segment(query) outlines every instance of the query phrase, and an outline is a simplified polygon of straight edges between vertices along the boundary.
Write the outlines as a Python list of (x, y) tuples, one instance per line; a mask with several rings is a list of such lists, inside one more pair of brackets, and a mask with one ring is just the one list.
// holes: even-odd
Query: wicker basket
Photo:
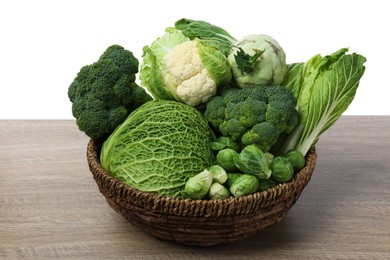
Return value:
[(281, 221), (297, 200), (309, 180), (315, 167), (317, 157), (315, 147), (310, 150), (306, 157), (306, 165), (290, 182), (279, 185), (269, 190), (237, 198), (231, 198), (223, 200), (190, 200), (176, 199), (143, 192), (130, 187), (118, 180), (109, 176), (101, 167), (99, 161), (100, 146), (92, 140), (88, 143), (87, 158), (90, 170), (101, 192), (111, 207), (135, 226), (158, 238), (182, 244), (201, 246), (207, 246), (230, 243), (242, 240), (253, 234), (274, 224)]

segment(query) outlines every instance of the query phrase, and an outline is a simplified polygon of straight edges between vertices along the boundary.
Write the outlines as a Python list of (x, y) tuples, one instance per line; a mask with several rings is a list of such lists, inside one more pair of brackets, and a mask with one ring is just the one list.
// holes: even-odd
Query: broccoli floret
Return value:
[(292, 93), (287, 87), (281, 86), (269, 86), (267, 87), (255, 87), (242, 89), (236, 88), (226, 89), (207, 103), (204, 114), (204, 118), (212, 125), (217, 135), (232, 137), (235, 140), (241, 140), (243, 145), (256, 144), (265, 151), (270, 150), (271, 146), (275, 144), (280, 134), (290, 132), (294, 129), (298, 122), (298, 113), (296, 109), (296, 100)]
[(213, 128), (218, 130), (220, 125), (225, 121), (225, 105), (226, 105), (222, 96), (215, 96), (211, 98), (211, 100), (207, 103), (207, 107), (209, 107), (209, 109), (204, 112), (204, 117), (208, 119), (208, 121), (212, 126)]
[(239, 121), (238, 119), (234, 118), (233, 118), (223, 122), (219, 127), (220, 132), (225, 136), (229, 136), (232, 137), (233, 140), (239, 140), (244, 133), (245, 133), (246, 129)]
[(139, 63), (131, 52), (118, 45), (112, 45), (101, 55), (98, 61), (92, 64), (82, 67), (68, 89), (68, 96), (72, 104), (72, 113), (80, 130), (93, 139), (97, 139), (109, 135), (119, 124), (123, 122), (132, 111), (144, 103), (152, 99), (150, 95), (146, 93), (144, 89), (137, 85), (135, 81)]
[(279, 137), (279, 132), (275, 125), (271, 123), (265, 121), (257, 124), (253, 126), (250, 130), (243, 135), (241, 140), (242, 144), (246, 146), (247, 145), (254, 144), (259, 147), (262, 151), (267, 152), (271, 149), (271, 148), (277, 141)]
[(246, 128), (251, 127), (256, 124), (265, 121), (265, 113), (267, 109), (267, 103), (265, 102), (250, 98), (249, 98), (237, 103), (231, 103), (227, 104), (226, 109), (226, 117), (229, 119), (237, 119), (240, 123), (240, 124)]
[(292, 93), (288, 88), (284, 87), (277, 86), (272, 88), (267, 89), (268, 95), (268, 108), (266, 114), (266, 121), (271, 123), (275, 125), (278, 129), (280, 133), (290, 133), (298, 123), (298, 114), (295, 108), (297, 103), (295, 98)]

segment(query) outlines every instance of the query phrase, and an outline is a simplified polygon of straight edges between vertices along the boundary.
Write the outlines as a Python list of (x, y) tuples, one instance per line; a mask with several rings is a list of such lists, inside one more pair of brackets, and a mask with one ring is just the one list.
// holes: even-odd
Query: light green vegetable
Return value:
[(297, 172), (301, 170), (304, 167), (305, 163), (305, 158), (301, 152), (297, 150), (291, 150), (285, 154), (284, 157), (285, 157), (289, 160), (293, 167), (295, 172)]
[(212, 184), (213, 179), (212, 174), (207, 170), (205, 170), (190, 178), (186, 181), (184, 191), (186, 195), (187, 198), (194, 199), (201, 199), (205, 197), (207, 195), (210, 188)]
[(259, 185), (259, 181), (254, 175), (248, 174), (243, 174), (237, 178), (233, 183), (230, 189), (231, 194), (235, 197), (238, 197), (254, 193), (258, 191)]
[(284, 154), (288, 151), (293, 149), (298, 150), (305, 156), (308, 151), (318, 140), (321, 134), (332, 126), (339, 118), (352, 102), (355, 96), (360, 80), (364, 73), (366, 58), (361, 55), (355, 53), (347, 54), (348, 48), (344, 48), (332, 54), (323, 57), (319, 55), (314, 56), (305, 63), (298, 63), (289, 65), (288, 76), (283, 84), (291, 89), (297, 99), (297, 107), (299, 114), (299, 124), (294, 130), (286, 139), (277, 153)]
[(112, 176), (119, 179), (130, 186), (143, 191), (175, 197), (184, 197), (184, 191), (185, 181), (212, 165), (214, 159), (210, 146), (210, 131), (208, 126), (197, 109), (181, 103), (173, 101), (154, 100), (146, 103), (131, 113), (127, 119), (117, 128), (103, 144), (100, 156), (100, 161), (103, 168)]
[(232, 73), (234, 80), (238, 87), (243, 88), (258, 86), (280, 85), (283, 81), (287, 70), (286, 57), (284, 51), (277, 41), (268, 35), (261, 35), (255, 34), (253, 35), (248, 35), (239, 40), (238, 44), (232, 50), (228, 57), (229, 63), (232, 69)]
[(271, 166), (272, 172), (272, 179), (278, 182), (282, 183), (287, 182), (291, 180), (294, 174), (294, 170), (293, 167), (290, 162), (286, 157), (278, 156), (273, 159)]
[(230, 148), (226, 148), (222, 150), (221, 150), (217, 153), (216, 158), (217, 164), (221, 166), (227, 171), (236, 171), (237, 169), (237, 167), (235, 165), (234, 157), (238, 155), (238, 153), (234, 150)]
[(192, 40), (184, 35), (181, 31), (174, 28), (167, 28), (165, 34), (158, 38), (149, 46), (145, 46), (143, 52), (143, 61), (141, 66), (140, 75), (141, 82), (153, 95), (157, 99), (163, 99), (174, 100), (185, 103), (191, 106), (197, 106), (208, 101), (213, 96), (217, 93), (217, 86), (227, 84), (231, 81), (231, 71), (226, 57), (222, 51), (215, 47), (208, 44), (204, 41), (197, 39)]
[(268, 179), (271, 175), (271, 171), (268, 164), (268, 159), (265, 153), (255, 145), (248, 145), (238, 154), (234, 158), (235, 165), (240, 171), (244, 173), (253, 175), (260, 179)]
[(213, 182), (216, 182), (222, 184), (226, 182), (227, 178), (227, 174), (224, 168), (219, 165), (212, 165), (208, 170), (212, 175), (213, 178)]
[(223, 184), (228, 188), (230, 188), (237, 178), (241, 176), (243, 174), (241, 173), (227, 173), (227, 181)]
[(226, 187), (219, 183), (213, 183), (210, 188), (208, 194), (210, 199), (214, 200), (223, 199), (229, 198), (230, 194), (229, 190)]
[(270, 152), (265, 152), (266, 157), (269, 165), (271, 164), (275, 156)]

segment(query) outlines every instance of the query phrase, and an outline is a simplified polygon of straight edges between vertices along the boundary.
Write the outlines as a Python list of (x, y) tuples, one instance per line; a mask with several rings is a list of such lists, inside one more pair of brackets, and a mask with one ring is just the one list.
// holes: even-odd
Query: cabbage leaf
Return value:
[(325, 56), (317, 55), (313, 57), (305, 63), (298, 63), (290, 65), (288, 69), (288, 75), (283, 84), (291, 89), (297, 99), (297, 107), (299, 114), (299, 123), (292, 133), (287, 137), (278, 153), (283, 154), (292, 149), (298, 150), (305, 156), (312, 145), (316, 144), (321, 134), (332, 126), (339, 118), (352, 102), (355, 96), (360, 80), (364, 73), (366, 58), (363, 56), (355, 53), (347, 54), (348, 48), (343, 48), (330, 55)]
[(112, 176), (132, 187), (147, 192), (174, 197), (184, 197), (185, 182), (191, 177), (211, 166), (214, 158), (210, 146), (211, 133), (207, 124), (202, 117), (199, 111), (192, 107), (175, 101), (154, 100), (146, 103), (131, 113), (127, 119), (115, 130), (103, 144), (100, 155), (100, 161), (103, 168)]

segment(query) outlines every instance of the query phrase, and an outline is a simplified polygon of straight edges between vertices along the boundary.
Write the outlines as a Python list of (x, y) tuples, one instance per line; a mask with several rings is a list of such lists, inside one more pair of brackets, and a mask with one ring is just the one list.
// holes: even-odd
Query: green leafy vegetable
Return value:
[(194, 20), (184, 18), (175, 22), (175, 28), (181, 31), (184, 35), (192, 40), (196, 38), (200, 39), (208, 44), (208, 45), (213, 46), (221, 50), (226, 56), (231, 49), (236, 43), (236, 39), (230, 35), (227, 31), (219, 27), (204, 21)]
[(234, 158), (235, 166), (242, 172), (247, 174), (251, 174), (255, 176), (260, 179), (267, 179), (271, 176), (271, 171), (268, 164), (268, 158), (262, 150), (255, 145), (248, 145), (238, 154)]
[(109, 174), (121, 180), (130, 186), (143, 191), (175, 197), (185, 197), (184, 192), (185, 182), (191, 177), (201, 172), (212, 164), (214, 158), (210, 146), (210, 133), (209, 128), (199, 112), (194, 108), (179, 102), (172, 101), (154, 100), (146, 103), (133, 112), (110, 136), (103, 144), (100, 156), (101, 165)]
[(293, 91), (297, 100), (297, 104), (299, 115), (299, 123), (292, 133), (287, 136), (283, 146), (279, 149), (278, 153), (283, 154), (290, 150), (294, 149), (298, 150), (305, 156), (312, 145), (316, 144), (320, 135), (335, 123), (354, 99), (359, 82), (364, 73), (366, 58), (363, 56), (355, 53), (347, 54), (348, 49), (344, 48), (332, 54), (323, 57), (319, 55), (313, 57), (305, 63), (299, 63), (292, 65), (289, 69), (290, 74), (284, 83), (287, 86)]

